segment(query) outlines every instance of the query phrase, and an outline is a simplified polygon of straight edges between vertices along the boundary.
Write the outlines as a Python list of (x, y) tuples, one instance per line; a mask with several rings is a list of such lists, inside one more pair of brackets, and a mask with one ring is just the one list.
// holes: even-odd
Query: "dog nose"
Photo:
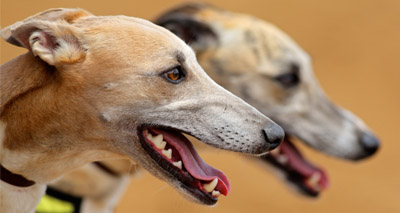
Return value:
[(373, 154), (378, 150), (379, 146), (379, 141), (375, 136), (370, 133), (366, 132), (361, 133), (360, 142), (368, 156), (372, 155)]
[(269, 146), (268, 147), (268, 151), (272, 150), (279, 146), (283, 140), (285, 136), (284, 130), (278, 125), (276, 124), (271, 124), (266, 128), (265, 128), (262, 130), (265, 138)]

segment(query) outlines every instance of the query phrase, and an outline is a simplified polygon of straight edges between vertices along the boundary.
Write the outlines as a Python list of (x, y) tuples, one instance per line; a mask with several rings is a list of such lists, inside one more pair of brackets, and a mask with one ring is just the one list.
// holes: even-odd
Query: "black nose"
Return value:
[(378, 149), (380, 144), (378, 139), (373, 135), (370, 133), (364, 132), (361, 134), (360, 141), (360, 142), (368, 156), (374, 154)]
[(283, 141), (285, 135), (284, 131), (279, 125), (275, 124), (271, 124), (266, 128), (265, 128), (262, 130), (265, 138), (269, 146), (268, 150), (272, 150), (279, 146), (282, 141)]

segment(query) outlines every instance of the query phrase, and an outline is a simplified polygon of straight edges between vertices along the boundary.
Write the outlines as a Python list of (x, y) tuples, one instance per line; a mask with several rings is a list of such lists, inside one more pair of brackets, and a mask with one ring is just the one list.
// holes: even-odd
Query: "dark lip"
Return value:
[[(270, 155), (264, 155), (261, 157), (263, 161), (264, 160), (265, 160), (284, 173), (288, 184), (291, 184), (295, 186), (298, 191), (302, 194), (311, 198), (316, 198), (320, 195), (321, 191), (319, 191), (313, 190), (306, 186), (303, 181), (305, 177), (304, 176), (280, 163), (273, 157)], [(284, 137), (292, 138), (292, 135), (285, 130), (286, 136)], [(305, 141), (300, 138), (298, 138), (302, 141)]]
[(194, 137), (196, 137), (187, 132), (174, 128), (156, 125), (147, 125), (145, 124), (140, 126), (137, 130), (140, 143), (143, 148), (160, 168), (173, 177), (181, 183), (181, 187), (192, 194), (192, 196), (196, 197), (202, 204), (211, 205), (215, 205), (219, 199), (213, 197), (207, 193), (204, 192), (198, 189), (199, 184), (201, 184), (200, 181), (191, 176), (187, 171), (180, 170), (180, 169), (174, 166), (157, 152), (151, 146), (143, 137), (142, 133), (145, 129), (152, 128), (156, 128), (165, 129), (170, 131), (174, 131), (187, 134)]
[(321, 191), (316, 191), (312, 190), (303, 184), (304, 176), (303, 176), (296, 172), (292, 170), (288, 170), (286, 167), (281, 164), (274, 158), (269, 155), (265, 155), (261, 157), (270, 163), (275, 167), (285, 173), (285, 176), (288, 182), (294, 185), (299, 191), (301, 193), (307, 196), (315, 198), (319, 196), (320, 192)]

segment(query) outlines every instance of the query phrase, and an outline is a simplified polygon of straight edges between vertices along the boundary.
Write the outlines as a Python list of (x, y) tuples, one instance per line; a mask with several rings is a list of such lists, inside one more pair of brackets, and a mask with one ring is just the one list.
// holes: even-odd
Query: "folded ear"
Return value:
[[(74, 9), (64, 8), (53, 8), (55, 9), (50, 9), (40, 13), (34, 15), (27, 18), (23, 21), (22, 22), (25, 22), (39, 20), (52, 21), (50, 22), (58, 21), (62, 20), (68, 23), (72, 23), (79, 18), (92, 15), (92, 14), (85, 10), (78, 8)], [(11, 30), (13, 26), (15, 29), (15, 25), (20, 23), (19, 21), (15, 24), (10, 26), (4, 28), (0, 30), (0, 36), (6, 41), (14, 45), (23, 47), (22, 46), (16, 39), (12, 37)]]
[(196, 18), (194, 8), (194, 6), (198, 5), (191, 5), (189, 4), (182, 7), (174, 9), (165, 13), (156, 19), (154, 22), (156, 24), (166, 28), (172, 32), (183, 40), (188, 44), (196, 51), (200, 51), (204, 50), (212, 45), (215, 45), (218, 41), (217, 34), (213, 30), (211, 26), (204, 22)]
[(1, 30), (0, 34), (3, 39), (9, 43), (29, 49), (33, 54), (40, 57), (44, 61), (51, 65), (55, 65), (58, 63), (73, 63), (85, 56), (84, 48), (83, 48), (78, 39), (79, 30), (71, 25), (74, 21), (82, 17), (92, 15), (88, 12), (81, 9), (51, 9), (28, 18), (23, 21), (18, 22)]

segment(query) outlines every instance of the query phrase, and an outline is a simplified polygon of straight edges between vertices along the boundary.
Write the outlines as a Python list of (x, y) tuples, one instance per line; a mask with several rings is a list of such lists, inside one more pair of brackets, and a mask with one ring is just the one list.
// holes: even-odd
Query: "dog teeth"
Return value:
[(316, 183), (321, 179), (321, 177), (320, 173), (316, 172), (314, 173), (313, 173), (311, 177), (309, 179), (311, 182)]
[(212, 196), (216, 198), (217, 198), (222, 194), (218, 191), (214, 190), (212, 192)]
[(204, 184), (203, 185), (204, 189), (208, 192), (209, 192), (209, 193), (213, 191), (217, 185), (218, 181), (218, 179), (217, 178), (213, 179), (211, 182)]
[(308, 185), (312, 187), (316, 190), (320, 190), (318, 189), (320, 188), (318, 182), (319, 182), (321, 178), (321, 174), (317, 172), (316, 172), (312, 174), (313, 175), (309, 177), (306, 181)]
[(176, 161), (178, 162), (173, 162), (172, 164), (180, 169), (182, 169), (182, 161)]
[(275, 157), (277, 161), (281, 164), (287, 164), (289, 161), (288, 157), (280, 152), (280, 147), (277, 147), (277, 148), (269, 152), (271, 155)]
[(277, 156), (276, 157), (277, 161), (282, 164), (287, 164), (289, 161), (288, 157), (285, 155), (281, 154)]
[(163, 141), (159, 143), (154, 143), (157, 148), (161, 150), (165, 150), (163, 149), (165, 148), (167, 143), (164, 141)]
[(172, 149), (167, 149), (169, 150), (162, 150), (162, 154), (168, 158), (169, 159), (173, 158), (172, 157)]
[(164, 149), (167, 143), (164, 141), (162, 141), (159, 147), (157, 145), (157, 149), (158, 148), (162, 150)]
[(147, 133), (146, 136), (158, 149), (163, 150), (165, 147), (167, 143), (164, 141), (163, 140), (163, 135), (161, 134), (154, 136), (146, 131), (144, 132)]
[(148, 134), (148, 131), (146, 135), (147, 139), (152, 140), (153, 136), (149, 133)]
[(163, 136), (164, 135), (161, 134), (157, 135), (153, 137), (152, 136), (152, 141), (157, 147), (157, 145), (161, 145), (161, 143), (163, 140)]

